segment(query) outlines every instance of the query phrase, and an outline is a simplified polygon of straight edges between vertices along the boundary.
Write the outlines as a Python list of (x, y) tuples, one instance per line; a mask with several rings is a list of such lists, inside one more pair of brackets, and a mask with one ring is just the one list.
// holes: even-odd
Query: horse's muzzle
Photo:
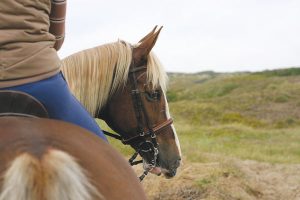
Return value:
[(167, 178), (171, 178), (175, 176), (177, 172), (177, 168), (180, 166), (181, 158), (179, 158), (176, 160), (171, 164), (167, 165), (164, 165), (163, 162), (161, 166), (162, 168), (162, 172), (165, 176)]

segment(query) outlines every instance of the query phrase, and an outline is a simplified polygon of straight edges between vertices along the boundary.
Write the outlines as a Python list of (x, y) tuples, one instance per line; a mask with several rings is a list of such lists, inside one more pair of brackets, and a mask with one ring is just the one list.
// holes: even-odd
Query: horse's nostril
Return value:
[(176, 169), (174, 170), (168, 171), (168, 172), (164, 174), (166, 178), (171, 178), (175, 176), (176, 174)]
[(178, 168), (180, 166), (181, 158), (180, 158), (176, 160), (173, 165), (173, 168)]
[(178, 160), (176, 164), (177, 166), (178, 167), (179, 167), (181, 160)]

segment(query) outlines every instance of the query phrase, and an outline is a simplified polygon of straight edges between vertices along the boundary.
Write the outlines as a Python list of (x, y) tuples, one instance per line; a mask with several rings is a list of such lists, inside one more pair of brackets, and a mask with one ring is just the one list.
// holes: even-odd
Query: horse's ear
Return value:
[(164, 27), (160, 27), (156, 32), (157, 25), (153, 30), (142, 39), (141, 39), (139, 44), (134, 48), (134, 52), (133, 56), (136, 63), (138, 63), (143, 60), (146, 59), (150, 52), (154, 46), (156, 42), (161, 30)]
[(153, 30), (140, 40), (139, 43), (141, 43), (150, 36), (154, 33), (157, 27), (157, 25), (156, 25)]

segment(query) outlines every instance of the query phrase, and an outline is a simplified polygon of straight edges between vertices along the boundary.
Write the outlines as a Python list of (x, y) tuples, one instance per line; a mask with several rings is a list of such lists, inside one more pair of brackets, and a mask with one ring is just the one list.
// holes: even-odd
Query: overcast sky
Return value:
[(119, 38), (127, 41), (133, 44), (137, 42), (156, 25), (160, 25), (164, 27), (154, 49), (154, 51), (169, 72), (196, 72), (210, 70), (221, 72), (244, 71), (254, 71), (295, 66), (300, 66), (300, 0), (186, 0), (182, 1), (176, 0), (82, 0), (69, 0), (67, 8), (66, 37), (65, 43), (59, 53), (62, 58), (80, 50), (115, 41)]

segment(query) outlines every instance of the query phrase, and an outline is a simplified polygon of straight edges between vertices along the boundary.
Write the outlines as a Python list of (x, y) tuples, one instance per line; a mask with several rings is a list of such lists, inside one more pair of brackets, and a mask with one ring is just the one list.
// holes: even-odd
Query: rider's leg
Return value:
[(50, 118), (66, 121), (80, 126), (87, 129), (92, 132), (96, 134), (103, 139), (107, 141), (107, 140), (102, 131), (96, 122), (86, 110), (71, 93), (66, 82), (63, 77), (61, 73), (47, 79), (35, 82), (13, 87), (7, 88), (3, 88), (6, 89), (20, 91), (27, 93), (33, 96), (39, 100), (43, 104), (47, 110), (49, 114)]

